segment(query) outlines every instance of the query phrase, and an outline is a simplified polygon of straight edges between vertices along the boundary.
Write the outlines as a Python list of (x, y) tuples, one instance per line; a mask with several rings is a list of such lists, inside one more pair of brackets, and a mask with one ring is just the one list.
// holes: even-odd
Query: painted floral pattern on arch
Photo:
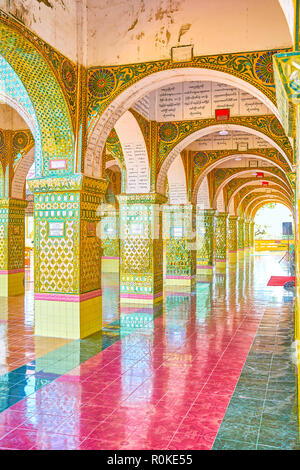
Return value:
[(274, 83), (273, 70), (272, 54), (268, 51), (264, 53), (263, 53), (258, 59), (255, 64), (255, 72), (259, 79), (265, 83), (268, 84)]
[(110, 69), (101, 68), (96, 71), (90, 76), (88, 84), (88, 88), (90, 93), (97, 98), (104, 99), (111, 95), (114, 90), (116, 82), (115, 75)]
[(167, 122), (169, 123), (162, 124), (159, 129), (159, 136), (162, 141), (167, 142), (171, 142), (175, 140), (177, 138), (178, 134), (178, 128), (176, 124)]

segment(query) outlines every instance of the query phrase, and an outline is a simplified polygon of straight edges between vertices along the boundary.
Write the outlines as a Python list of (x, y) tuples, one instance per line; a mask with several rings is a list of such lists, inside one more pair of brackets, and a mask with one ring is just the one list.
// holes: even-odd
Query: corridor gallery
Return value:
[[(300, 0), (0, 0), (0, 450), (263, 450), (298, 450), (297, 350), (300, 294), (298, 285), (299, 259), (298, 209), (300, 132)], [(268, 239), (255, 218), (266, 205), (288, 211), (291, 230), (288, 241), (281, 232)], [(276, 285), (269, 278), (289, 280), (289, 286)], [(291, 268), (295, 252), (296, 287)]]

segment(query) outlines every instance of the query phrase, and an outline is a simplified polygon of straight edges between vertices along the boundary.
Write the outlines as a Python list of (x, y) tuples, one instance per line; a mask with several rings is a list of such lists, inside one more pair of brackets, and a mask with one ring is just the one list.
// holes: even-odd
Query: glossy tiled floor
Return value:
[(28, 277), (28, 292), (24, 298), (2, 299), (0, 326), (0, 353), (1, 365), (0, 388), (0, 449), (241, 449), (298, 448), (297, 410), (294, 368), (291, 358), (293, 335), (293, 297), (282, 288), (266, 286), (270, 275), (281, 275), (280, 256), (261, 255), (240, 261), (237, 270), (231, 267), (226, 274), (215, 274), (211, 282), (199, 282), (192, 293), (166, 292), (164, 305), (152, 311), (148, 308), (123, 308), (119, 312), (117, 275), (104, 275), (104, 331), (83, 340), (67, 341), (48, 338), (34, 338), (32, 334), (32, 285)]

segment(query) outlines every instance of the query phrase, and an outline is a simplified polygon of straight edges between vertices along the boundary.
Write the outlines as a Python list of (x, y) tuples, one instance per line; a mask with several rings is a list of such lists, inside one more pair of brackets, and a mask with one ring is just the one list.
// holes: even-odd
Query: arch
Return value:
[[(227, 203), (227, 208), (229, 208), (236, 195), (244, 188), (248, 186), (253, 186), (253, 183), (257, 183), (261, 182), (254, 179), (250, 180), (252, 181), (245, 182), (247, 183), (241, 185), (236, 188), (230, 197)], [(281, 187), (279, 183), (275, 183), (275, 182), (268, 178), (265, 178), (262, 180), (266, 181), (271, 182), (273, 185)], [(292, 195), (292, 190), (290, 190), (290, 194)], [(290, 188), (289, 189), (286, 185), (286, 189), (289, 190)], [(260, 186), (256, 185), (258, 186), (256, 187), (262, 187)]]
[[(224, 129), (224, 125), (220, 124), (214, 124), (216, 125), (206, 127), (196, 131), (183, 138), (169, 153), (161, 166), (157, 179), (157, 191), (163, 194), (164, 188), (163, 184), (166, 174), (170, 165), (177, 155), (182, 151), (190, 144), (194, 141), (212, 133), (220, 131)], [(229, 130), (246, 132), (257, 136), (265, 140), (281, 154), (288, 164), (290, 169), (292, 170), (292, 166), (287, 156), (281, 147), (269, 137), (262, 133), (256, 130), (243, 125), (233, 124), (226, 124), (226, 126)]]
[[(26, 113), (21, 114), (32, 131), (36, 142), (36, 176), (48, 176), (74, 173), (74, 137), (69, 110), (61, 87), (52, 70), (43, 56), (31, 42), (11, 26), (5, 23), (1, 16), (0, 23), (0, 29), (1, 85), (2, 94), (10, 98), (10, 102), (17, 103), (21, 101), (28, 106), (21, 106)], [(61, 170), (51, 170), (48, 163), (52, 159), (63, 159), (66, 163), (66, 168)], [(22, 93), (21, 98), (14, 89), (17, 82)], [(33, 120), (27, 118), (31, 115), (35, 116), (33, 127)], [(47, 86), (40, 86), (43, 81)]]
[(2, 162), (0, 162), (0, 198), (4, 198), (5, 196), (5, 175), (3, 169)]
[[(257, 195), (251, 199), (246, 205), (244, 208), (244, 211), (245, 217), (251, 218), (251, 216), (252, 210), (254, 206), (260, 203), (265, 203), (265, 204), (272, 201), (273, 200), (286, 200), (282, 197), (284, 196), (276, 195), (278, 196), (273, 195), (269, 195), (269, 198), (267, 195), (261, 196), (257, 196)], [(287, 199), (286, 202), (288, 203)]]
[(237, 207), (236, 208), (236, 212), (238, 215), (239, 210), (242, 206), (246, 198), (252, 194), (254, 195), (262, 193), (263, 196), (259, 196), (257, 197), (262, 197), (267, 195), (270, 194), (274, 195), (275, 197), (279, 195), (283, 197), (285, 197), (289, 198), (289, 195), (285, 193), (280, 191), (275, 191), (277, 192), (272, 191), (272, 193), (267, 193), (265, 192), (265, 188), (258, 188), (260, 189), (255, 189), (245, 194), (238, 203)]
[[(121, 92), (113, 99), (111, 98), (108, 105), (104, 102), (103, 106), (93, 106), (92, 111), (95, 114), (90, 118), (88, 134), (88, 140), (84, 168), (85, 173), (90, 176), (99, 177), (101, 174), (101, 162), (103, 149), (107, 138), (111, 130), (119, 118), (140, 99), (156, 89), (167, 85), (184, 81), (217, 81), (240, 89), (250, 94), (264, 103), (279, 120), (281, 119), (275, 103), (271, 98), (271, 94), (266, 91), (264, 92), (249, 81), (235, 76), (239, 73), (232, 68), (232, 73), (218, 70), (210, 70), (211, 65), (207, 61), (201, 65), (208, 68), (191, 67), (187, 66), (179, 69), (174, 66), (162, 71), (151, 72), (151, 67), (148, 75), (138, 79), (138, 75), (135, 76), (135, 82), (130, 86)], [(102, 73), (106, 72), (107, 75), (111, 77), (112, 82), (115, 83), (114, 73), (112, 69), (103, 69)], [(249, 72), (249, 61), (245, 67), (245, 71)], [(89, 76), (90, 84), (90, 88), (92, 88), (91, 83), (93, 75)], [(91, 70), (91, 74), (97, 74), (97, 71)]]
[(27, 176), (29, 171), (35, 160), (35, 147), (32, 147), (27, 154), (22, 157), (15, 169), (12, 181), (11, 192), (11, 197), (17, 199), (23, 199), (25, 185)]
[(227, 205), (227, 210), (230, 215), (236, 215), (234, 205), (234, 201), (233, 199), (229, 202), (231, 203)]
[(278, 194), (278, 195), (273, 194), (267, 195), (266, 194), (262, 196), (256, 196), (251, 199), (244, 208), (244, 212), (247, 216), (251, 218), (252, 210), (251, 205), (255, 205), (255, 204), (260, 202), (267, 203), (272, 201), (270, 200), (282, 200), (292, 207), (291, 201), (287, 199), (282, 195)]
[[(252, 171), (249, 167), (233, 174), (227, 177), (218, 187), (213, 200), (213, 208), (215, 208), (215, 205), (220, 193), (227, 184), (234, 179), (241, 176), (242, 175), (248, 173)], [(274, 176), (287, 186), (287, 185), (291, 186), (288, 180), (277, 175), (275, 175), (270, 171), (265, 171), (263, 168), (263, 173), (272, 176)]]
[(115, 129), (121, 144), (126, 168), (127, 181), (126, 188), (126, 193), (149, 193), (150, 189), (150, 174), (149, 159), (144, 137), (134, 115), (127, 110), (120, 118), (115, 125)]
[(210, 209), (211, 207), (209, 186), (207, 177), (205, 177), (202, 181), (201, 186), (200, 184), (199, 190), (197, 196), (197, 205), (198, 205), (200, 209)]
[[(293, 210), (292, 206), (290, 202), (284, 199), (276, 197), (271, 197), (267, 200), (257, 202), (257, 199), (254, 200), (250, 202), (246, 209), (246, 213), (249, 213), (249, 209), (250, 211), (249, 217), (253, 219), (254, 219), (255, 216), (257, 211), (263, 206), (271, 202), (276, 202), (280, 203), (284, 205), (289, 209), (290, 209), (293, 215)], [(252, 209), (251, 205), (253, 205)]]
[(184, 166), (180, 154), (173, 162), (170, 167), (168, 171), (168, 176), (167, 174), (169, 189), (169, 204), (186, 204), (188, 201), (187, 192), (186, 175)]
[(261, 155), (257, 155), (256, 153), (249, 153), (243, 154), (237, 153), (233, 153), (215, 161), (205, 168), (205, 169), (198, 177), (194, 186), (192, 197), (192, 201), (196, 201), (198, 191), (201, 183), (204, 178), (214, 169), (220, 165), (220, 163), (224, 163), (233, 159), (236, 157), (245, 156), (249, 158), (253, 157), (258, 160), (270, 163), (279, 169), (284, 172), (284, 168), (274, 161), (270, 160), (266, 157)]
[(105, 168), (108, 169), (112, 167), (117, 165), (119, 168), (121, 172), (121, 170), (122, 168), (120, 163), (118, 159), (114, 159), (106, 161)]
[(35, 141), (36, 153), (37, 162), (41, 162), (42, 158), (42, 140), (40, 128), (35, 111), (29, 96), (23, 84), (10, 65), (0, 56), (0, 99), (14, 109), (18, 113), (19, 113), (28, 126), (31, 131)]
[(295, 14), (294, 1), (292, 0), (278, 0), (281, 8), (282, 8), (285, 17), (288, 25), (291, 36), (293, 43), (295, 43), (295, 29), (294, 25), (295, 21)]
[(219, 212), (225, 212), (225, 204), (223, 191), (222, 190), (219, 194), (218, 198), (216, 200), (216, 207), (212, 206)]

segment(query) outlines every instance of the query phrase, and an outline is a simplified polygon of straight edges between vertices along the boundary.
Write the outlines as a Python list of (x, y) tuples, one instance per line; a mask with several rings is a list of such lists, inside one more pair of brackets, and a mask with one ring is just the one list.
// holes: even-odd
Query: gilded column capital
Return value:
[(67, 177), (53, 178), (39, 178), (28, 180), (29, 188), (34, 194), (39, 193), (60, 192), (79, 191), (94, 194), (105, 194), (108, 184), (108, 182), (104, 179), (100, 179), (92, 178), (82, 174), (75, 174)]
[(159, 193), (141, 193), (137, 194), (121, 194), (116, 196), (119, 203), (120, 204), (144, 204), (148, 205), (153, 204), (165, 204), (167, 201), (167, 197)]
[(215, 215), (217, 211), (214, 209), (203, 209), (198, 207), (200, 206), (197, 206), (197, 215), (202, 216), (200, 215), (207, 216), (213, 216)]
[(19, 199), (6, 198), (2, 198), (1, 200), (0, 198), (0, 208), (3, 209), (15, 208), (16, 209), (24, 209), (27, 207), (28, 203), (28, 201)]
[(227, 235), (227, 220), (228, 212), (217, 212), (215, 218), (215, 241), (216, 239), (215, 248), (215, 258), (217, 266), (223, 266), (226, 261), (226, 257)]
[(300, 102), (300, 76), (299, 72), (300, 58), (300, 52), (293, 51), (282, 53), (274, 54), (273, 59), (273, 65), (277, 104), (284, 129), (287, 135), (293, 138), (296, 138), (297, 116), (297, 109)]
[(216, 212), (216, 214), (214, 214), (218, 217), (223, 218), (227, 218), (229, 214), (226, 212)]

